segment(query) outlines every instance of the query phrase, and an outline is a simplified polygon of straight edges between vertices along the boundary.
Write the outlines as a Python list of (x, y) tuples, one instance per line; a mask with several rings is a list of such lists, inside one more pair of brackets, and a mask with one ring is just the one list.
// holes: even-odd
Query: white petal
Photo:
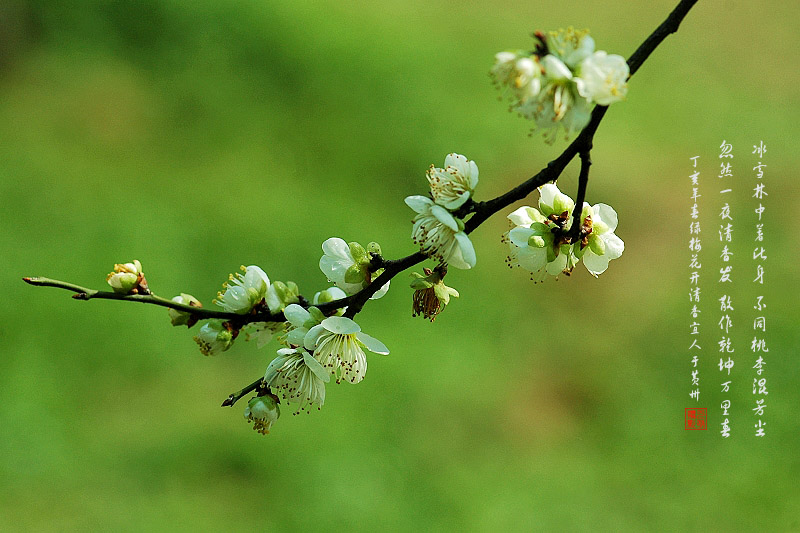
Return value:
[(355, 337), (371, 352), (383, 355), (387, 355), (390, 353), (388, 348), (380, 341), (360, 331)]
[(279, 297), (277, 293), (275, 285), (271, 285), (267, 290), (265, 297), (267, 305), (271, 313), (276, 313), (280, 310), (283, 303)]
[(517, 227), (510, 230), (509, 235), (509, 240), (517, 246), (521, 248), (525, 248), (528, 246), (529, 238), (537, 232), (529, 228)]
[(298, 328), (290, 331), (287, 335), (286, 339), (289, 344), (297, 346), (304, 346), (304, 339), (308, 332), (305, 328)]
[(596, 276), (604, 272), (608, 268), (609, 258), (608, 252), (602, 256), (598, 256), (589, 249), (584, 255), (582, 259), (588, 271)]
[(537, 272), (546, 266), (547, 262), (547, 252), (546, 248), (526, 247), (520, 249), (517, 258), (519, 265), (523, 268), (531, 272)]
[(613, 233), (606, 233), (600, 237), (604, 242), (606, 246), (606, 252), (605, 254), (609, 260), (619, 258), (622, 254), (624, 250), (624, 242), (617, 236)]
[(461, 263), (460, 265), (455, 263), (449, 263), (457, 268), (466, 269), (474, 267), (476, 263), (476, 253), (472, 243), (468, 236), (463, 232), (459, 232), (455, 234), (455, 239), (457, 240), (458, 244), (457, 250), (460, 250), (459, 259)]
[(563, 271), (567, 264), (567, 257), (565, 253), (560, 253), (553, 262), (548, 263), (546, 266), (546, 271), (551, 275), (555, 276)]
[(374, 294), (369, 298), (372, 300), (376, 300), (380, 298), (386, 294), (389, 289), (390, 285), (390, 281), (385, 284)]
[(455, 232), (459, 231), (458, 225), (454, 217), (444, 207), (437, 205), (433, 205), (430, 209), (431, 214), (438, 220), (443, 224), (451, 229)]
[(324, 369), (320, 363), (315, 359), (306, 351), (304, 349), (303, 354), (303, 358), (306, 365), (319, 379), (326, 383), (330, 382), (330, 373)]
[(346, 297), (347, 295), (343, 290), (337, 287), (332, 287), (328, 289), (327, 288), (328, 293), (336, 300), (341, 299)]
[(541, 61), (542, 64), (545, 70), (545, 74), (548, 78), (557, 80), (566, 79), (568, 80), (572, 78), (572, 73), (568, 67), (559, 59), (551, 54), (547, 54)]
[(467, 176), (469, 171), (468, 159), (464, 156), (459, 154), (451, 153), (446, 157), (445, 162), (445, 169), (449, 166), (454, 168), (463, 176)]
[(417, 213), (422, 213), (426, 212), (431, 205), (433, 205), (433, 201), (425, 196), (415, 195), (413, 196), (409, 196), (405, 198), (405, 203)]
[(320, 335), (327, 330), (320, 324), (317, 325), (312, 327), (306, 334), (303, 341), (303, 345), (307, 350), (312, 351), (316, 348), (317, 341)]
[(548, 183), (543, 185), (539, 188), (540, 196), (540, 200), (538, 204), (548, 206), (552, 210), (553, 203), (556, 195), (561, 193), (556, 185), (552, 183)]
[(608, 227), (608, 232), (613, 233), (617, 227), (618, 221), (618, 217), (616, 211), (610, 206), (606, 204), (600, 203), (593, 206), (593, 211), (598, 214), (600, 218)]
[(345, 317), (333, 316), (327, 318), (320, 323), (326, 329), (336, 334), (350, 334), (359, 332), (361, 329), (355, 321)]
[(513, 224), (517, 226), (528, 227), (535, 221), (531, 216), (531, 211), (533, 208), (527, 206), (523, 206), (510, 213), (507, 217)]
[(330, 238), (323, 242), (322, 247), (323, 251), (326, 255), (338, 258), (353, 260), (349, 247), (343, 239), (334, 237), (335, 238)]
[(468, 200), (470, 196), (470, 191), (465, 191), (455, 199), (450, 201), (443, 204), (444, 207), (450, 210), (456, 210)]
[(585, 35), (581, 40), (578, 48), (573, 51), (565, 58), (565, 62), (570, 65), (575, 66), (592, 54), (595, 48), (595, 43), (593, 39), (590, 35)]
[(299, 305), (297, 304), (289, 304), (284, 310), (284, 315), (291, 324), (297, 327), (302, 327), (305, 322), (310, 318), (310, 313)]
[(266, 290), (270, 285), (270, 281), (266, 273), (259, 267), (255, 265), (246, 266), (244, 281), (245, 286), (260, 289), (260, 282), (264, 283), (263, 289)]
[(469, 170), (470, 188), (473, 189), (477, 186), (479, 179), (478, 180), (479, 174), (478, 167), (474, 161), (469, 161)]
[(329, 255), (323, 255), (320, 260), (319, 265), (320, 269), (327, 277), (331, 281), (337, 284), (344, 283), (344, 280), (347, 269), (355, 262), (351, 260), (347, 261), (342, 259), (333, 257)]

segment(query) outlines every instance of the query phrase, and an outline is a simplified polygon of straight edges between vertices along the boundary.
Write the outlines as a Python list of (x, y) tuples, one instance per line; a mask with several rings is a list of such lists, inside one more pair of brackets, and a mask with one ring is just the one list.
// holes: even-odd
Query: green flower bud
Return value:
[(344, 282), (351, 284), (356, 284), (364, 282), (366, 278), (365, 270), (363, 265), (357, 262), (347, 268), (345, 273)]
[[(174, 326), (178, 326), (185, 325), (191, 327), (198, 319), (191, 313), (169, 308), (168, 311), (171, 323)], [(199, 308), (202, 307), (201, 302), (189, 294), (181, 293), (182, 294), (171, 299), (172, 301), (181, 304)]]
[(138, 275), (133, 273), (126, 272), (110, 273), (107, 278), (107, 282), (112, 288), (115, 293), (126, 294), (131, 293), (138, 284)]
[(531, 235), (528, 240), (528, 245), (532, 247), (540, 248), (544, 248), (547, 244), (542, 236), (536, 235)]
[(553, 207), (555, 214), (559, 214), (566, 212), (571, 213), (574, 207), (574, 201), (566, 195), (562, 194), (556, 194), (553, 203)]
[(290, 281), (286, 283), (279, 281), (275, 281), (270, 285), (266, 295), (266, 302), (270, 312), (275, 313), (281, 311), (288, 305), (299, 302), (299, 291), (298, 287), (295, 283)]
[(267, 394), (263, 396), (257, 396), (249, 400), (247, 407), (245, 409), (244, 415), (248, 422), (253, 422), (253, 429), (259, 433), (264, 435), (268, 434), (272, 424), (280, 417), (280, 412), (277, 395)]
[(221, 320), (210, 320), (201, 328), (199, 334), (193, 338), (198, 344), (203, 355), (209, 356), (224, 352), (232, 346), (234, 339), (234, 334), (226, 327), (226, 323)]
[(369, 242), (367, 246), (367, 251), (370, 253), (379, 254), (377, 255), (382, 255), (381, 249), (380, 245), (376, 242)]
[(368, 264), (371, 258), (366, 251), (359, 243), (355, 242), (349, 242), (348, 245), (352, 256), (356, 264)]
[(588, 239), (588, 243), (589, 247), (596, 255), (601, 256), (605, 254), (606, 248), (604, 241), (599, 237), (597, 235), (591, 234)]

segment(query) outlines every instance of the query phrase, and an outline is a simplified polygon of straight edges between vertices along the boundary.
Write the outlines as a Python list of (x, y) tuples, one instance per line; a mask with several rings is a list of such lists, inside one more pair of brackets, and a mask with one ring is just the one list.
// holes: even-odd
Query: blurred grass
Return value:
[[(266, 439), (246, 427), (239, 408), (218, 409), (221, 400), (262, 373), (272, 356), (242, 342), (220, 357), (202, 359), (186, 331), (169, 329), (163, 310), (109, 302), (73, 303), (64, 292), (24, 286), (21, 275), (46, 275), (100, 288), (112, 263), (139, 258), (158, 294), (192, 293), (208, 304), (223, 278), (242, 264), (258, 263), (275, 279), (293, 279), (307, 295), (325, 286), (316, 266), (325, 237), (379, 241), (390, 258), (412, 252), (404, 196), (424, 191), (424, 170), (453, 150), (476, 160), (482, 172), (478, 198), (495, 197), (539, 169), (565, 146), (546, 147), (498, 102), (486, 75), (496, 50), (527, 46), (530, 31), (570, 25), (590, 27), (599, 47), (628, 56), (673, 7), (673, 2), (476, 3), (424, 2), (173, 2), (7, 2), (0, 9), (0, 255), (4, 357), (0, 358), (0, 491), (0, 530), (346, 529), (351, 530), (795, 530), (800, 529), (797, 445), (798, 372), (793, 356), (798, 340), (793, 227), (778, 218), (799, 200), (790, 178), (797, 167), (798, 77), (795, 58), (797, 13), (790, 3), (699, 2), (677, 34), (667, 39), (632, 81), (628, 101), (612, 108), (596, 137), (589, 201), (614, 204), (627, 252), (597, 281), (582, 271), (567, 279), (533, 286), (521, 271), (507, 272), (499, 236), (506, 224), (499, 215), (474, 234), (478, 268), (447, 277), (462, 294), (433, 325), (412, 319), (403, 275), (358, 318), (364, 329), (393, 348), (389, 358), (371, 357), (369, 377), (357, 387), (329, 387), (325, 409), (307, 416), (284, 416)], [(745, 149), (762, 137), (769, 147), (767, 220), (769, 352), (768, 438), (750, 437), (748, 371), (734, 382), (733, 438), (681, 429), (689, 378), (685, 360), (688, 191), (688, 157), (700, 154), (711, 164), (722, 138), (734, 143), (742, 180), (735, 194), (744, 214), (749, 204)], [(716, 371), (710, 355), (701, 374), (713, 431), (717, 415)], [(742, 303), (734, 338), (745, 353), (750, 287), (737, 284)], [(749, 217), (742, 215), (735, 253), (746, 258)], [(570, 168), (560, 185), (574, 191), (576, 170)], [(712, 228), (711, 198), (702, 206)]]

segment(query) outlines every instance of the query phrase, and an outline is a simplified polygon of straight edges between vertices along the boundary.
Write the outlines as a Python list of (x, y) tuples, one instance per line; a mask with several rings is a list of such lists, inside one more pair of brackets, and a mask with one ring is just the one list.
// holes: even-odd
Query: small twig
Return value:
[(258, 379), (244, 388), (237, 392), (231, 394), (225, 399), (221, 405), (223, 407), (228, 406), (232, 406), (239, 400), (246, 395), (258, 388), (264, 387), (265, 385), (263, 382), (263, 376)]
[(35, 286), (44, 286), (60, 288), (74, 292), (73, 298), (79, 300), (102, 299), (128, 301), (132, 301), (165, 307), (188, 313), (202, 319), (215, 318), (226, 319), (233, 322), (242, 323), (261, 321), (281, 322), (285, 320), (282, 313), (273, 314), (267, 313), (252, 315), (241, 315), (234, 313), (192, 306), (178, 303), (170, 299), (163, 298), (155, 295), (122, 294), (109, 291), (101, 291), (90, 289), (58, 280), (41, 277), (25, 277), (22, 281)]

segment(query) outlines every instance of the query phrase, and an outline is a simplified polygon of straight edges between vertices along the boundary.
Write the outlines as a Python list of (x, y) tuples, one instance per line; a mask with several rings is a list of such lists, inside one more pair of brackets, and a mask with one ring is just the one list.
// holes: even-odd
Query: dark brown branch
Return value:
[(585, 199), (589, 176), (589, 170), (592, 163), (591, 160), (590, 150), (585, 150), (580, 153), (581, 167), (579, 177), (578, 190), (576, 203), (573, 212), (573, 218), (571, 227), (566, 237), (573, 243), (579, 238), (581, 230), (580, 223), (581, 216)]
[(650, 55), (663, 41), (668, 36), (673, 33), (677, 32), (681, 23), (690, 10), (697, 2), (697, 0), (682, 0), (665, 20), (637, 49), (627, 61), (630, 71), (630, 75), (633, 76)]

